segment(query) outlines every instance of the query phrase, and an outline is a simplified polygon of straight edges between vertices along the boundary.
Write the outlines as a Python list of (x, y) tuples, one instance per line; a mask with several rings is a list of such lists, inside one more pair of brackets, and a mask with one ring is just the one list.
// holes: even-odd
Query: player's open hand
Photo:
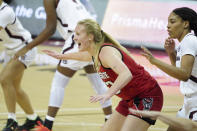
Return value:
[(58, 53), (54, 51), (48, 50), (42, 50), (42, 52), (46, 53), (48, 55), (57, 59), (62, 59), (62, 54)]
[(146, 47), (142, 46), (141, 47), (141, 48), (143, 52), (141, 53), (144, 57), (148, 59), (151, 64), (154, 58), (154, 56), (152, 54)]
[(106, 101), (110, 99), (110, 95), (106, 94), (104, 94), (100, 95), (90, 96), (90, 102), (93, 103), (100, 101), (102, 105), (105, 101)]
[(166, 51), (168, 54), (176, 52), (175, 51), (175, 41), (171, 38), (167, 38), (165, 41), (164, 47)]

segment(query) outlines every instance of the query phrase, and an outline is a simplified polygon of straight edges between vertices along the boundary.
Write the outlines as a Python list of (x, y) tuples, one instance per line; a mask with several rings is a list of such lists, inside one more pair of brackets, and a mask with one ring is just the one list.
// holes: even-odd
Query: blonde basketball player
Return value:
[[(40, 44), (47, 39), (54, 33), (56, 29), (56, 24), (58, 30), (62, 37), (66, 40), (62, 52), (63, 54), (67, 53), (76, 52), (78, 51), (78, 45), (73, 41), (74, 36), (73, 32), (78, 21), (87, 18), (91, 18), (90, 14), (89, 14), (85, 8), (80, 2), (79, 0), (44, 0), (44, 5), (47, 16), (46, 25), (45, 29), (41, 33), (36, 39), (21, 50), (17, 53), (16, 53), (15, 57), (23, 56), (27, 51)], [(95, 90), (98, 94), (102, 94), (106, 92), (107, 88), (100, 78), (96, 72), (93, 67), (93, 62), (83, 62), (72, 60), (60, 60), (55, 73), (52, 83), (50, 98), (49, 102), (48, 111), (44, 124), (45, 127), (41, 126), (40, 130), (44, 129), (51, 130), (52, 128), (54, 119), (59, 109), (62, 104), (64, 96), (64, 91), (70, 79), (74, 74), (78, 70), (83, 68), (87, 74), (88, 78), (92, 84)], [(106, 115), (107, 120), (112, 112), (111, 104), (111, 100), (109, 100), (102, 104), (101, 104), (105, 115)]]

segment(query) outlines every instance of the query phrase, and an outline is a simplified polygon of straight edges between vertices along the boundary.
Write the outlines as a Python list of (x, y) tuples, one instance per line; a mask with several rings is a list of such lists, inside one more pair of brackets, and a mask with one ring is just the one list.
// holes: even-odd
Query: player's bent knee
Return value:
[(56, 72), (54, 76), (51, 89), (50, 94), (49, 106), (56, 107), (60, 107), (62, 104), (64, 96), (64, 90), (69, 81), (70, 78), (65, 76), (57, 71)]
[(6, 86), (12, 82), (12, 80), (10, 79), (11, 78), (5, 75), (1, 75), (3, 76), (0, 76), (0, 83), (2, 86), (2, 88)]

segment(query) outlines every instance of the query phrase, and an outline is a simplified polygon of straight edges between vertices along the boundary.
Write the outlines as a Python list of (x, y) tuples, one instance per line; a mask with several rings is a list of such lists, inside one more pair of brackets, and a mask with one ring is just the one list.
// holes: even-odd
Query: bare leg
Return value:
[(126, 118), (126, 117), (122, 115), (116, 111), (114, 111), (109, 119), (110, 120), (106, 120), (108, 121), (104, 124), (102, 131), (120, 131), (123, 125)]
[(123, 126), (121, 130), (122, 131), (132, 131), (130, 130), (135, 131), (147, 131), (150, 126), (150, 124), (149, 124), (145, 121), (137, 117), (130, 115), (128, 115), (126, 120), (125, 121)]
[(103, 111), (105, 115), (111, 115), (112, 113), (112, 106), (108, 106), (108, 107), (103, 108)]
[(167, 130), (168, 131), (180, 131), (180, 129), (176, 129), (170, 126), (169, 126)]
[[(32, 106), (30, 102), (30, 100), (28, 96), (20, 86), (21, 82), (24, 72), (23, 70), (17, 77), (14, 81), (14, 86), (16, 89), (16, 98), (17, 102), (24, 111), (26, 114), (32, 114), (34, 113), (33, 110)], [(25, 66), (21, 63), (22, 65), (20, 66)]]
[(56, 107), (48, 106), (48, 110), (47, 115), (52, 117), (56, 117), (57, 113), (59, 109), (59, 107)]
[(22, 75), (24, 71), (25, 67), (24, 66), (20, 61), (16, 60), (11, 60), (2, 71), (0, 75), (0, 81), (3, 89), (5, 100), (7, 106), (8, 112), (12, 112), (15, 113), (16, 103), (16, 88), (14, 84), (14, 82), (17, 78), (18, 77), (22, 77)]

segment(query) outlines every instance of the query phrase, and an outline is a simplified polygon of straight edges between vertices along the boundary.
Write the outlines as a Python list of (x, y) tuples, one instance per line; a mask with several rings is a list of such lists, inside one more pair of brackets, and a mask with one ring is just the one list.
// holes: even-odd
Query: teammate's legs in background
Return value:
[[(15, 78), (17, 78), (17, 75), (24, 71), (25, 67), (20, 65), (22, 64), (17, 60), (11, 60), (2, 70), (2, 72), (0, 74), (0, 81), (2, 89), (3, 89), (4, 97), (8, 112), (8, 120), (6, 126), (3, 130), (12, 129), (10, 128), (16, 129), (17, 125), (16, 117), (15, 113), (16, 109), (16, 90), (13, 84)], [(17, 69), (17, 70), (14, 69), (18, 68)]]
[[(4, 94), (5, 100), (7, 106), (8, 112), (8, 121), (7, 125), (15, 125), (14, 127), (14, 129), (16, 128), (16, 124), (15, 124), (16, 120), (15, 109), (16, 111), (16, 101), (20, 103), (18, 104), (24, 109), (25, 113), (30, 114), (34, 114), (33, 110), (27, 95), (26, 94), (20, 87), (20, 84), (25, 68), (24, 64), (22, 63), (18, 60), (14, 60), (12, 59), (3, 69), (0, 75), (0, 80)], [(13, 127), (12, 126), (6, 127), (5, 130), (8, 128), (8, 129)]]
[[(16, 90), (16, 100), (18, 104), (19, 104), (26, 114), (33, 114), (33, 109), (31, 105), (29, 105), (30, 101), (29, 98), (22, 88), (20, 86), (21, 81), (24, 73), (24, 71), (22, 71), (22, 72), (18, 74), (18, 76), (14, 79), (13, 83)], [(20, 65), (23, 66), (25, 65)]]
[(17, 130), (28, 130), (32, 129), (36, 126), (38, 121), (42, 122), (42, 121), (38, 115), (34, 112), (32, 107), (30, 103), (30, 100), (28, 96), (20, 86), (21, 81), (23, 76), (23, 72), (14, 80), (14, 84), (16, 89), (16, 98), (17, 102), (24, 111), (26, 115), (26, 120), (24, 124), (20, 126), (18, 126)]
[[(108, 89), (105, 84), (101, 79), (97, 72), (95, 70), (93, 66), (94, 65), (87, 65), (89, 66), (85, 66), (84, 69), (87, 74), (87, 76), (92, 85), (92, 86), (97, 94), (104, 94), (107, 90)], [(112, 105), (111, 107), (112, 103), (111, 100), (106, 101), (105, 103), (101, 104), (103, 111), (105, 115), (105, 120), (109, 119), (109, 118), (112, 113)]]
[[(3, 91), (5, 99), (6, 105), (9, 113), (10, 112), (15, 113), (16, 99), (16, 90), (13, 83), (15, 78), (17, 78), (18, 74), (22, 74), (20, 73), (23, 72), (25, 68), (24, 65), (23, 65), (17, 60), (11, 60), (2, 70), (2, 72), (0, 74), (0, 81)], [(17, 67), (17, 71), (16, 69)]]
[[(10, 96), (6, 95), (4, 95), (6, 100), (13, 102), (15, 102), (11, 104), (15, 106), (11, 108), (9, 106), (8, 109), (8, 113), (9, 111), (8, 118), (8, 125), (13, 125), (9, 123), (11, 123), (13, 119), (14, 120), (16, 121), (15, 109), (16, 107), (16, 102), (19, 104), (26, 114), (27, 115), (27, 119), (25, 123), (30, 122), (27, 124), (29, 124), (27, 128), (26, 127), (22, 129), (32, 129), (36, 125), (38, 118), (40, 122), (41, 121), (36, 113), (34, 113), (33, 109), (30, 102), (29, 98), (22, 88), (21, 87), (21, 81), (26, 67), (31, 64), (35, 57), (37, 52), (37, 49), (35, 48), (27, 52), (25, 57), (17, 59), (18, 60), (11, 59), (11, 57), (13, 54), (5, 51), (4, 60), (4, 67), (1, 73), (0, 78), (1, 83), (3, 88), (3, 90), (7, 95), (7, 92)], [(13, 91), (14, 95), (10, 93), (10, 95), (9, 92), (10, 88)], [(9, 109), (13, 110), (14, 108), (14, 111), (10, 112)], [(10, 129), (12, 127), (10, 126), (6, 129)]]

